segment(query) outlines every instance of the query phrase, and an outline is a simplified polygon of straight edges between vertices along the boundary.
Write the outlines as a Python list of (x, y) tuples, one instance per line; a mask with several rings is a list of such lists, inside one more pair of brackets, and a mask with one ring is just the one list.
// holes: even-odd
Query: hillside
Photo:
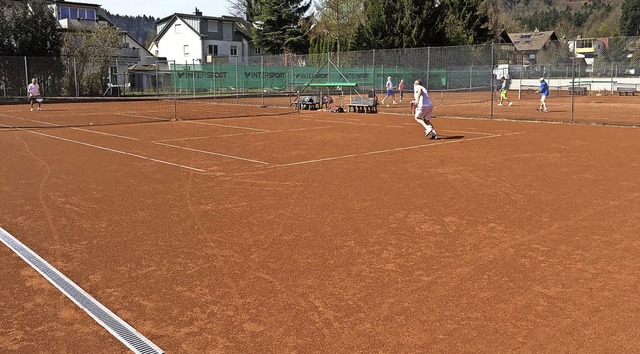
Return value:
[(559, 37), (571, 38), (578, 35), (587, 36), (616, 36), (618, 32), (622, 4), (625, 0), (494, 0), (488, 0), (487, 4), (493, 29), (505, 28), (508, 32), (517, 32), (530, 31), (535, 29), (544, 30), (554, 30)]
[(155, 30), (156, 29), (155, 24), (156, 18), (148, 16), (135, 16), (112, 14), (107, 11), (107, 14), (112, 22), (119, 28), (127, 32), (142, 45), (146, 46), (147, 48), (156, 35)]

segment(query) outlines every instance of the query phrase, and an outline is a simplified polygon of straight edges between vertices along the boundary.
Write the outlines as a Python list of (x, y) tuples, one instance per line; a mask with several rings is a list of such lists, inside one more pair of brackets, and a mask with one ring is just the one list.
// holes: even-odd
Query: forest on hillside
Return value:
[(554, 30), (559, 37), (572, 38), (579, 35), (586, 37), (608, 37), (617, 36), (619, 32), (622, 5), (625, 0), (489, 0), (486, 2), (491, 20), (490, 27), (496, 30), (504, 28), (509, 32), (523, 32), (538, 29), (542, 31)]
[[(560, 38), (572, 38), (579, 35), (586, 37), (610, 37), (617, 36), (619, 32), (622, 5), (625, 0), (486, 0), (481, 10), (486, 12), (489, 20), (485, 26), (494, 33), (498, 33), (504, 28), (510, 33), (532, 31), (536, 29), (543, 31), (554, 30)], [(155, 23), (157, 19), (151, 16), (135, 16), (112, 14), (107, 11), (108, 16), (116, 26), (130, 34), (141, 44), (148, 47), (155, 36)], [(317, 28), (331, 27), (322, 25), (323, 17), (318, 9), (325, 5), (329, 5), (328, 0), (321, 0), (316, 2), (316, 13), (315, 20), (318, 24)], [(356, 6), (350, 9), (350, 18), (361, 18), (352, 14), (362, 6)], [(368, 0), (351, 0), (344, 3), (362, 3)], [(236, 0), (230, 0), (233, 4)]]
[(156, 30), (155, 23), (157, 19), (151, 16), (135, 16), (112, 14), (107, 11), (106, 12), (109, 18), (116, 26), (122, 30), (127, 32), (142, 45), (148, 48), (156, 34)]

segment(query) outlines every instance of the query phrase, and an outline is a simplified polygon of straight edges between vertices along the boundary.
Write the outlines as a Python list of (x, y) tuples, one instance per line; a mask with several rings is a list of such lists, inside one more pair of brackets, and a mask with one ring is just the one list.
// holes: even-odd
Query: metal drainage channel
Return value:
[(0, 240), (36, 270), (87, 313), (130, 349), (136, 353), (143, 354), (164, 354), (164, 351), (158, 347), (83, 290), (76, 284), (68, 278), (2, 228), (0, 228)]

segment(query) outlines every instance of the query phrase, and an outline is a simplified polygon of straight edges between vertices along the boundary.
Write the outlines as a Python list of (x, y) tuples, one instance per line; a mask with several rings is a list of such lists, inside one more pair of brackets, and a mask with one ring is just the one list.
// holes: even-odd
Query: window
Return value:
[(255, 48), (255, 54), (262, 54), (262, 49), (260, 48)]
[(67, 7), (61, 7), (60, 10), (60, 19), (68, 19), (70, 14), (70, 9)]
[(78, 18), (85, 19), (86, 19), (86, 10), (84, 9), (78, 9)]
[(230, 49), (230, 55), (233, 56), (238, 56), (238, 47), (236, 46), (231, 46)]
[(208, 48), (208, 54), (214, 56), (218, 56), (218, 45), (209, 45)]
[(175, 33), (178, 34), (182, 33), (181, 28), (181, 24), (175, 24), (174, 29), (175, 27)]
[(76, 8), (70, 8), (70, 11), (69, 18), (73, 19), (77, 19), (78, 17), (78, 9)]
[(213, 20), (208, 20), (207, 23), (208, 28), (208, 32), (212, 32), (214, 33), (218, 32), (218, 22)]
[(184, 45), (183, 48), (183, 52), (184, 56), (188, 56), (189, 54), (189, 45)]
[(96, 16), (95, 9), (87, 9), (86, 12), (86, 18), (88, 19), (95, 20), (96, 18)]

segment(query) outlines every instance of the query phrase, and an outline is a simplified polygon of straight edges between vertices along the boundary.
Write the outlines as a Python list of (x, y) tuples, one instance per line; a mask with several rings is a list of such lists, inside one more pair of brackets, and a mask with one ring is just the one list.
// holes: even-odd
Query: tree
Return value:
[(443, 18), (442, 22), (444, 25), (446, 38), (450, 44), (457, 45), (466, 45), (483, 43), (491, 39), (491, 32), (487, 27), (489, 21), (489, 17), (481, 8), (482, 0), (443, 0), (440, 4)]
[(443, 32), (438, 20), (439, 14), (438, 1), (432, 0), (401, 0), (399, 3), (401, 12), (398, 21), (398, 30), (401, 35), (402, 48), (410, 48), (423, 47), (442, 44)]
[(640, 0), (625, 0), (622, 6), (622, 13), (620, 21), (620, 33), (625, 36), (640, 36)]
[(362, 0), (320, 0), (316, 7), (317, 11), (315, 14), (315, 25), (312, 32), (311, 40), (312, 45), (309, 53), (323, 53), (329, 51), (343, 51), (348, 50), (349, 46), (355, 34), (354, 30), (361, 22), (363, 17), (362, 4)]
[(4, 0), (0, 5), (3, 17), (0, 21), (0, 55), (32, 56), (33, 57), (54, 57), (60, 55), (61, 47), (61, 40), (59, 34), (56, 29), (57, 22), (54, 16), (44, 0), (35, 0), (24, 2), (8, 1)]
[(247, 14), (255, 19), (253, 33), (253, 41), (256, 46), (265, 49), (268, 53), (275, 54), (290, 53), (299, 54), (308, 52), (309, 46), (309, 32), (311, 24), (310, 17), (306, 15), (311, 6), (311, 0), (305, 2), (300, 0), (262, 0)]
[[(118, 29), (110, 26), (96, 26), (80, 32), (68, 32), (64, 34), (63, 55), (70, 60), (67, 66), (70, 71), (68, 77), (72, 77), (76, 76), (79, 84), (79, 92), (81, 95), (86, 94), (94, 95), (101, 94), (105, 83), (104, 78), (108, 70), (115, 49), (119, 48), (122, 36)], [(75, 92), (73, 82), (69, 81), (67, 86), (71, 93)]]

